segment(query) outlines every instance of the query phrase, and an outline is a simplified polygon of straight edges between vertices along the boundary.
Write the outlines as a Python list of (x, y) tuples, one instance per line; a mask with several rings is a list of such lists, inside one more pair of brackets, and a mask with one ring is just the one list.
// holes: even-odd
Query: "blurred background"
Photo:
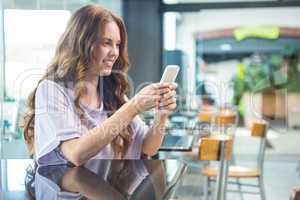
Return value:
[[(178, 65), (181, 69), (176, 81), (178, 85), (178, 109), (170, 118), (168, 126), (173, 127), (178, 124), (197, 123), (202, 109), (206, 107), (217, 107), (227, 105), (234, 107), (238, 116), (236, 136), (237, 154), (240, 158), (252, 157), (252, 143), (244, 137), (252, 119), (265, 119), (269, 124), (269, 131), (267, 141), (266, 159), (275, 160), (285, 172), (287, 166), (292, 168), (292, 173), (285, 184), (286, 189), (281, 193), (284, 198), (290, 194), (292, 186), (300, 181), (294, 177), (299, 176), (298, 166), (300, 151), (298, 145), (300, 141), (300, 7), (300, 1), (293, 0), (156, 0), (1, 0), (0, 5), (0, 93), (1, 158), (27, 158), (27, 152), (19, 125), (24, 108), (26, 98), (44, 72), (52, 56), (59, 37), (62, 33), (70, 16), (76, 9), (91, 3), (99, 4), (112, 10), (123, 18), (127, 27), (129, 42), (129, 53), (131, 64), (129, 75), (131, 86), (131, 96), (147, 83), (159, 81), (164, 68), (169, 65)], [(185, 159), (187, 155), (175, 154), (175, 158)], [(144, 116), (151, 124), (151, 112)], [(279, 172), (273, 171), (271, 176)]]

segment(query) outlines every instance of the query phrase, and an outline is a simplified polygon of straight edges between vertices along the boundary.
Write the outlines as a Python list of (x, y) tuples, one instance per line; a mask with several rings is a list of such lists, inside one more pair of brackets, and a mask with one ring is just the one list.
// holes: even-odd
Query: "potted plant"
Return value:
[(288, 96), (287, 100), (288, 118), (288, 126), (293, 128), (294, 127), (300, 127), (300, 75), (300, 60), (299, 55), (293, 52), (291, 52), (286, 56), (286, 60), (285, 61), (284, 66), (288, 68), (288, 81), (287, 86)]
[[(288, 66), (284, 64), (287, 63), (286, 57), (291, 54), (285, 53), (290, 51), (285, 50), (284, 52), (273, 54), (254, 54), (248, 62), (241, 63), (238, 68), (239, 69), (237, 75), (232, 80), (234, 92), (234, 103), (239, 106), (241, 115), (243, 116), (247, 125), (249, 124), (249, 119), (257, 117), (282, 118), (286, 118), (286, 103), (285, 99), (286, 94), (285, 92), (287, 87), (290, 83), (287, 72)], [(298, 85), (298, 81), (294, 84)]]

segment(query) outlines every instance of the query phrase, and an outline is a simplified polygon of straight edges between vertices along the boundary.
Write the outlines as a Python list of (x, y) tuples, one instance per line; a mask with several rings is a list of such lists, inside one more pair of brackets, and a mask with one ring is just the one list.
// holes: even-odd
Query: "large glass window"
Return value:
[(4, 100), (0, 99), (3, 107), (3, 113), (1, 109), (3, 117), (4, 131), (1, 131), (3, 138), (3, 156), (9, 158), (13, 157), (26, 156), (26, 152), (24, 142), (22, 139), (22, 131), (18, 128), (21, 117), (24, 111), (24, 104), (28, 95), (36, 86), (38, 81), (44, 73), (47, 66), (53, 56), (57, 41), (64, 30), (67, 22), (72, 12), (85, 5), (92, 3), (99, 4), (114, 11), (122, 17), (122, 0), (113, 0), (109, 1), (103, 0), (66, 0), (62, 1), (54, 0), (41, 0), (19, 1), (4, 0), (1, 12), (3, 11), (3, 17), (1, 21), (0, 38), (1, 68), (0, 75), (2, 76), (1, 81), (1, 92), (3, 91)]
[[(4, 66), (4, 42), (3, 19), (3, 1), (0, 1), (0, 133), (4, 132), (3, 131), (3, 105), (2, 103), (4, 99), (4, 70), (3, 72)], [(2, 134), (0, 134), (0, 157), (2, 154), (2, 150), (1, 152), (2, 146)]]
[(37, 84), (37, 81), (40, 79), (53, 55), (56, 43), (59, 37), (62, 33), (66, 25), (68, 19), (70, 15), (70, 11), (62, 10), (32, 10), (10, 9), (6, 9), (4, 12), (4, 22), (6, 63), (5, 64), (5, 94), (7, 99), (21, 99), (27, 96), (32, 89), (32, 86)]

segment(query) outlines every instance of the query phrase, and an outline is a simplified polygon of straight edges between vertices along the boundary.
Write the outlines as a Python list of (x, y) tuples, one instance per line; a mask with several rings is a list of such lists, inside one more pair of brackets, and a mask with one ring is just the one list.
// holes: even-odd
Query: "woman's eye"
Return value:
[[(114, 43), (113, 42), (108, 40), (104, 40), (103, 43), (103, 45), (108, 46), (114, 46)], [(120, 48), (121, 47), (121, 43), (117, 43), (115, 44), (117, 48)]]

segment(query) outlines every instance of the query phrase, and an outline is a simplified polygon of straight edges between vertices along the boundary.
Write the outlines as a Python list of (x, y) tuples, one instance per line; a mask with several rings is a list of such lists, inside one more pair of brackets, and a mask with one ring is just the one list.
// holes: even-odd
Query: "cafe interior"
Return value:
[[(46, 199), (150, 199), (190, 200), (194, 199), (213, 200), (300, 200), (300, 19), (300, 1), (296, 0), (25, 0), (1, 0), (0, 5), (0, 148), (1, 155), (0, 172), (0, 199)], [(34, 159), (29, 156), (20, 124), (25, 111), (26, 99), (44, 72), (53, 54), (57, 42), (64, 29), (69, 18), (74, 11), (87, 4), (99, 4), (111, 10), (124, 20), (128, 35), (128, 51), (131, 65), (128, 74), (130, 85), (129, 98), (134, 96), (141, 88), (150, 83), (159, 82), (164, 70), (168, 66), (178, 66), (180, 70), (175, 81), (178, 86), (176, 90), (177, 107), (169, 116), (164, 132), (164, 138), (157, 155), (139, 160), (92, 160), (83, 166), (56, 165), (37, 168)], [(154, 111), (150, 110), (139, 115), (149, 127), (153, 122)]]

